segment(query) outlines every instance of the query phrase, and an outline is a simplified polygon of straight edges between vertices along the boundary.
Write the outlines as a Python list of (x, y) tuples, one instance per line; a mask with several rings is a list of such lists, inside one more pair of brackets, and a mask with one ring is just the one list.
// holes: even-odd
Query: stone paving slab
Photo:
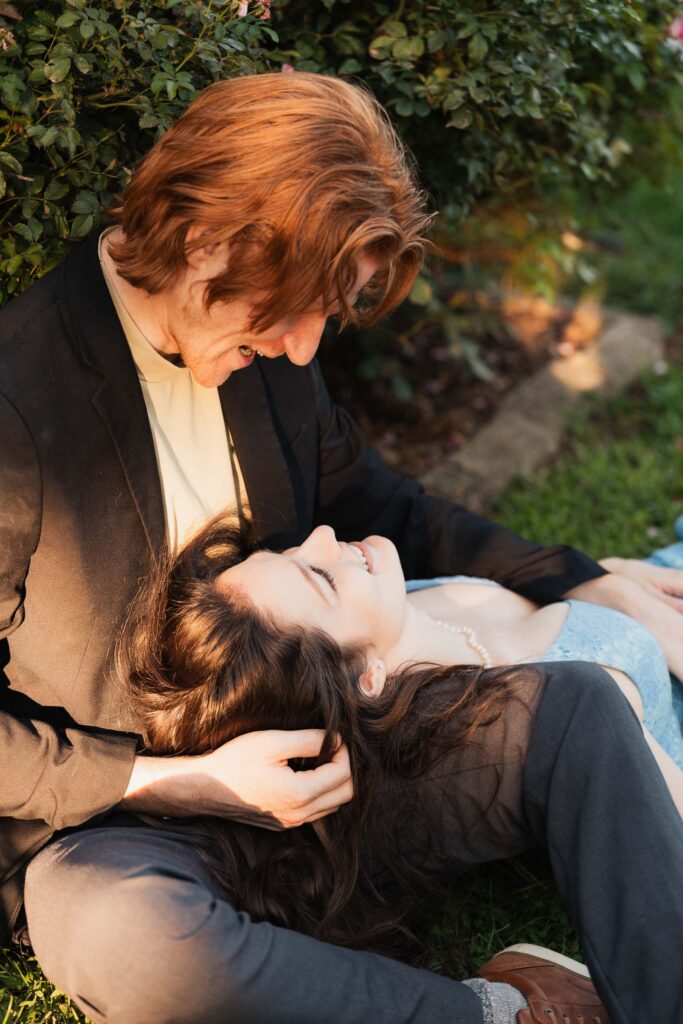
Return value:
[(664, 358), (664, 332), (659, 319), (609, 311), (603, 329), (593, 345), (566, 358), (556, 358), (519, 385), (504, 399), (494, 418), (458, 451), (444, 458), (439, 465), (420, 478), (428, 491), (468, 505), (473, 510), (486, 510), (497, 495), (517, 477), (526, 477), (550, 462), (560, 448), (568, 420), (587, 395), (611, 397), (637, 378), (642, 371)]

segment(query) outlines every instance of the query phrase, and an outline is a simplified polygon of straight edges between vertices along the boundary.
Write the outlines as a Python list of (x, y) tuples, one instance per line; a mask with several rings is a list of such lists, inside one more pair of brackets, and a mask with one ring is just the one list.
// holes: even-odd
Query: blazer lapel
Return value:
[(256, 361), (249, 367), (232, 374), (219, 390), (225, 421), (233, 441), (246, 488), (248, 501), (258, 536), (263, 543), (276, 549), (290, 546), (299, 540), (300, 526), (291, 476), (277, 428), (277, 420), (268, 397), (267, 386)]
[(71, 252), (66, 264), (67, 302), (63, 312), (79, 355), (104, 378), (94, 391), (92, 401), (110, 433), (143, 525), (147, 541), (153, 554), (157, 554), (166, 540), (166, 527), (161, 487), (149, 420), (134, 363), (100, 268), (97, 250), (98, 235), (95, 234)]
[(127, 482), (138, 510), (149, 546), (153, 555), (157, 555), (166, 541), (166, 526), (160, 480), (148, 417), (134, 367), (132, 371), (133, 381), (128, 366), (119, 363), (110, 373), (93, 395), (92, 401), (108, 429), (125, 473)]

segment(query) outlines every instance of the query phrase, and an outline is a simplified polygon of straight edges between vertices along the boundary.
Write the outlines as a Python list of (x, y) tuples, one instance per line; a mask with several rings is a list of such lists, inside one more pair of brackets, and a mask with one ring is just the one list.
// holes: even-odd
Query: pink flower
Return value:
[(284, 62), (281, 66), (281, 73), (290, 73), (295, 71), (294, 66), (289, 63)]
[(676, 17), (669, 28), (669, 35), (671, 38), (683, 41), (683, 17)]
[(270, 19), (271, 15), (270, 7), (271, 5), (271, 0), (260, 0), (262, 6), (264, 10), (260, 17), (260, 20), (266, 20)]
[(248, 2), (240, 2), (238, 7), (237, 14), (238, 17), (243, 17), (247, 15), (248, 11)]

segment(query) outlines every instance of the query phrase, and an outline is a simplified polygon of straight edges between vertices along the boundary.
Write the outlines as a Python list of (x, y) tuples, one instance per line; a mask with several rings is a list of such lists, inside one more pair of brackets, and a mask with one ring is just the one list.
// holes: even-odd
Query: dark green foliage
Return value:
[(278, 23), (283, 57), (300, 68), (361, 77), (393, 113), (438, 201), (458, 217), (478, 199), (495, 193), (528, 194), (550, 186), (610, 180), (627, 156), (650, 147), (662, 126), (643, 119), (644, 112), (663, 111), (669, 91), (681, 62), (664, 44), (666, 29), (679, 5), (668, 0), (487, 0), (384, 3), (377, 0), (359, 5), (348, 0), (327, 0), (314, 14), (307, 0), (289, 0)]
[(501, 195), (518, 202), (553, 187), (611, 181), (621, 170), (655, 163), (653, 147), (666, 148), (668, 129), (665, 112), (672, 85), (681, 78), (680, 59), (664, 45), (666, 27), (677, 6), (676, 0), (462, 0), (404, 0), (399, 5), (377, 2), (282, 0), (274, 5), (271, 20), (263, 20), (264, 6), (251, 2), (247, 17), (237, 17), (237, 2), (174, 0), (93, 0), (15, 0), (15, 13), (5, 4), (0, 29), (0, 303), (60, 260), (70, 242), (85, 236), (126, 179), (138, 158), (204, 86), (222, 77), (292, 65), (299, 69), (344, 75), (366, 82), (392, 112), (440, 206), (459, 219), (479, 200)]
[(101, 3), (90, 6), (83, 0), (41, 0), (21, 4), (22, 21), (12, 21), (10, 31), (17, 45), (0, 52), (0, 80), (2, 149), (0, 156), (0, 302), (60, 261), (69, 243), (88, 234), (105, 206), (124, 184), (135, 162), (179, 115), (199, 90), (220, 78), (263, 69), (262, 44), (275, 35), (269, 25), (255, 18), (234, 19), (233, 5), (185, 2), (177, 0)]

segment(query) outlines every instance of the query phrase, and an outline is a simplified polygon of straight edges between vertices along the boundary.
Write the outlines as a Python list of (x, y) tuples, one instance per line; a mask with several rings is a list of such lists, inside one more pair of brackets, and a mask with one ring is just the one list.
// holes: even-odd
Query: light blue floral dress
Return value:
[[(569, 599), (567, 617), (556, 640), (540, 661), (587, 661), (623, 671), (640, 690), (644, 712), (644, 725), (682, 769), (683, 767), (683, 741), (679, 711), (683, 721), (683, 701), (679, 700), (681, 693), (681, 684), (670, 676), (664, 655), (656, 639), (648, 629), (622, 613), (591, 603)], [(466, 576), (456, 576), (406, 582), (407, 592), (452, 582), (473, 582), (499, 586), (494, 582)]]

